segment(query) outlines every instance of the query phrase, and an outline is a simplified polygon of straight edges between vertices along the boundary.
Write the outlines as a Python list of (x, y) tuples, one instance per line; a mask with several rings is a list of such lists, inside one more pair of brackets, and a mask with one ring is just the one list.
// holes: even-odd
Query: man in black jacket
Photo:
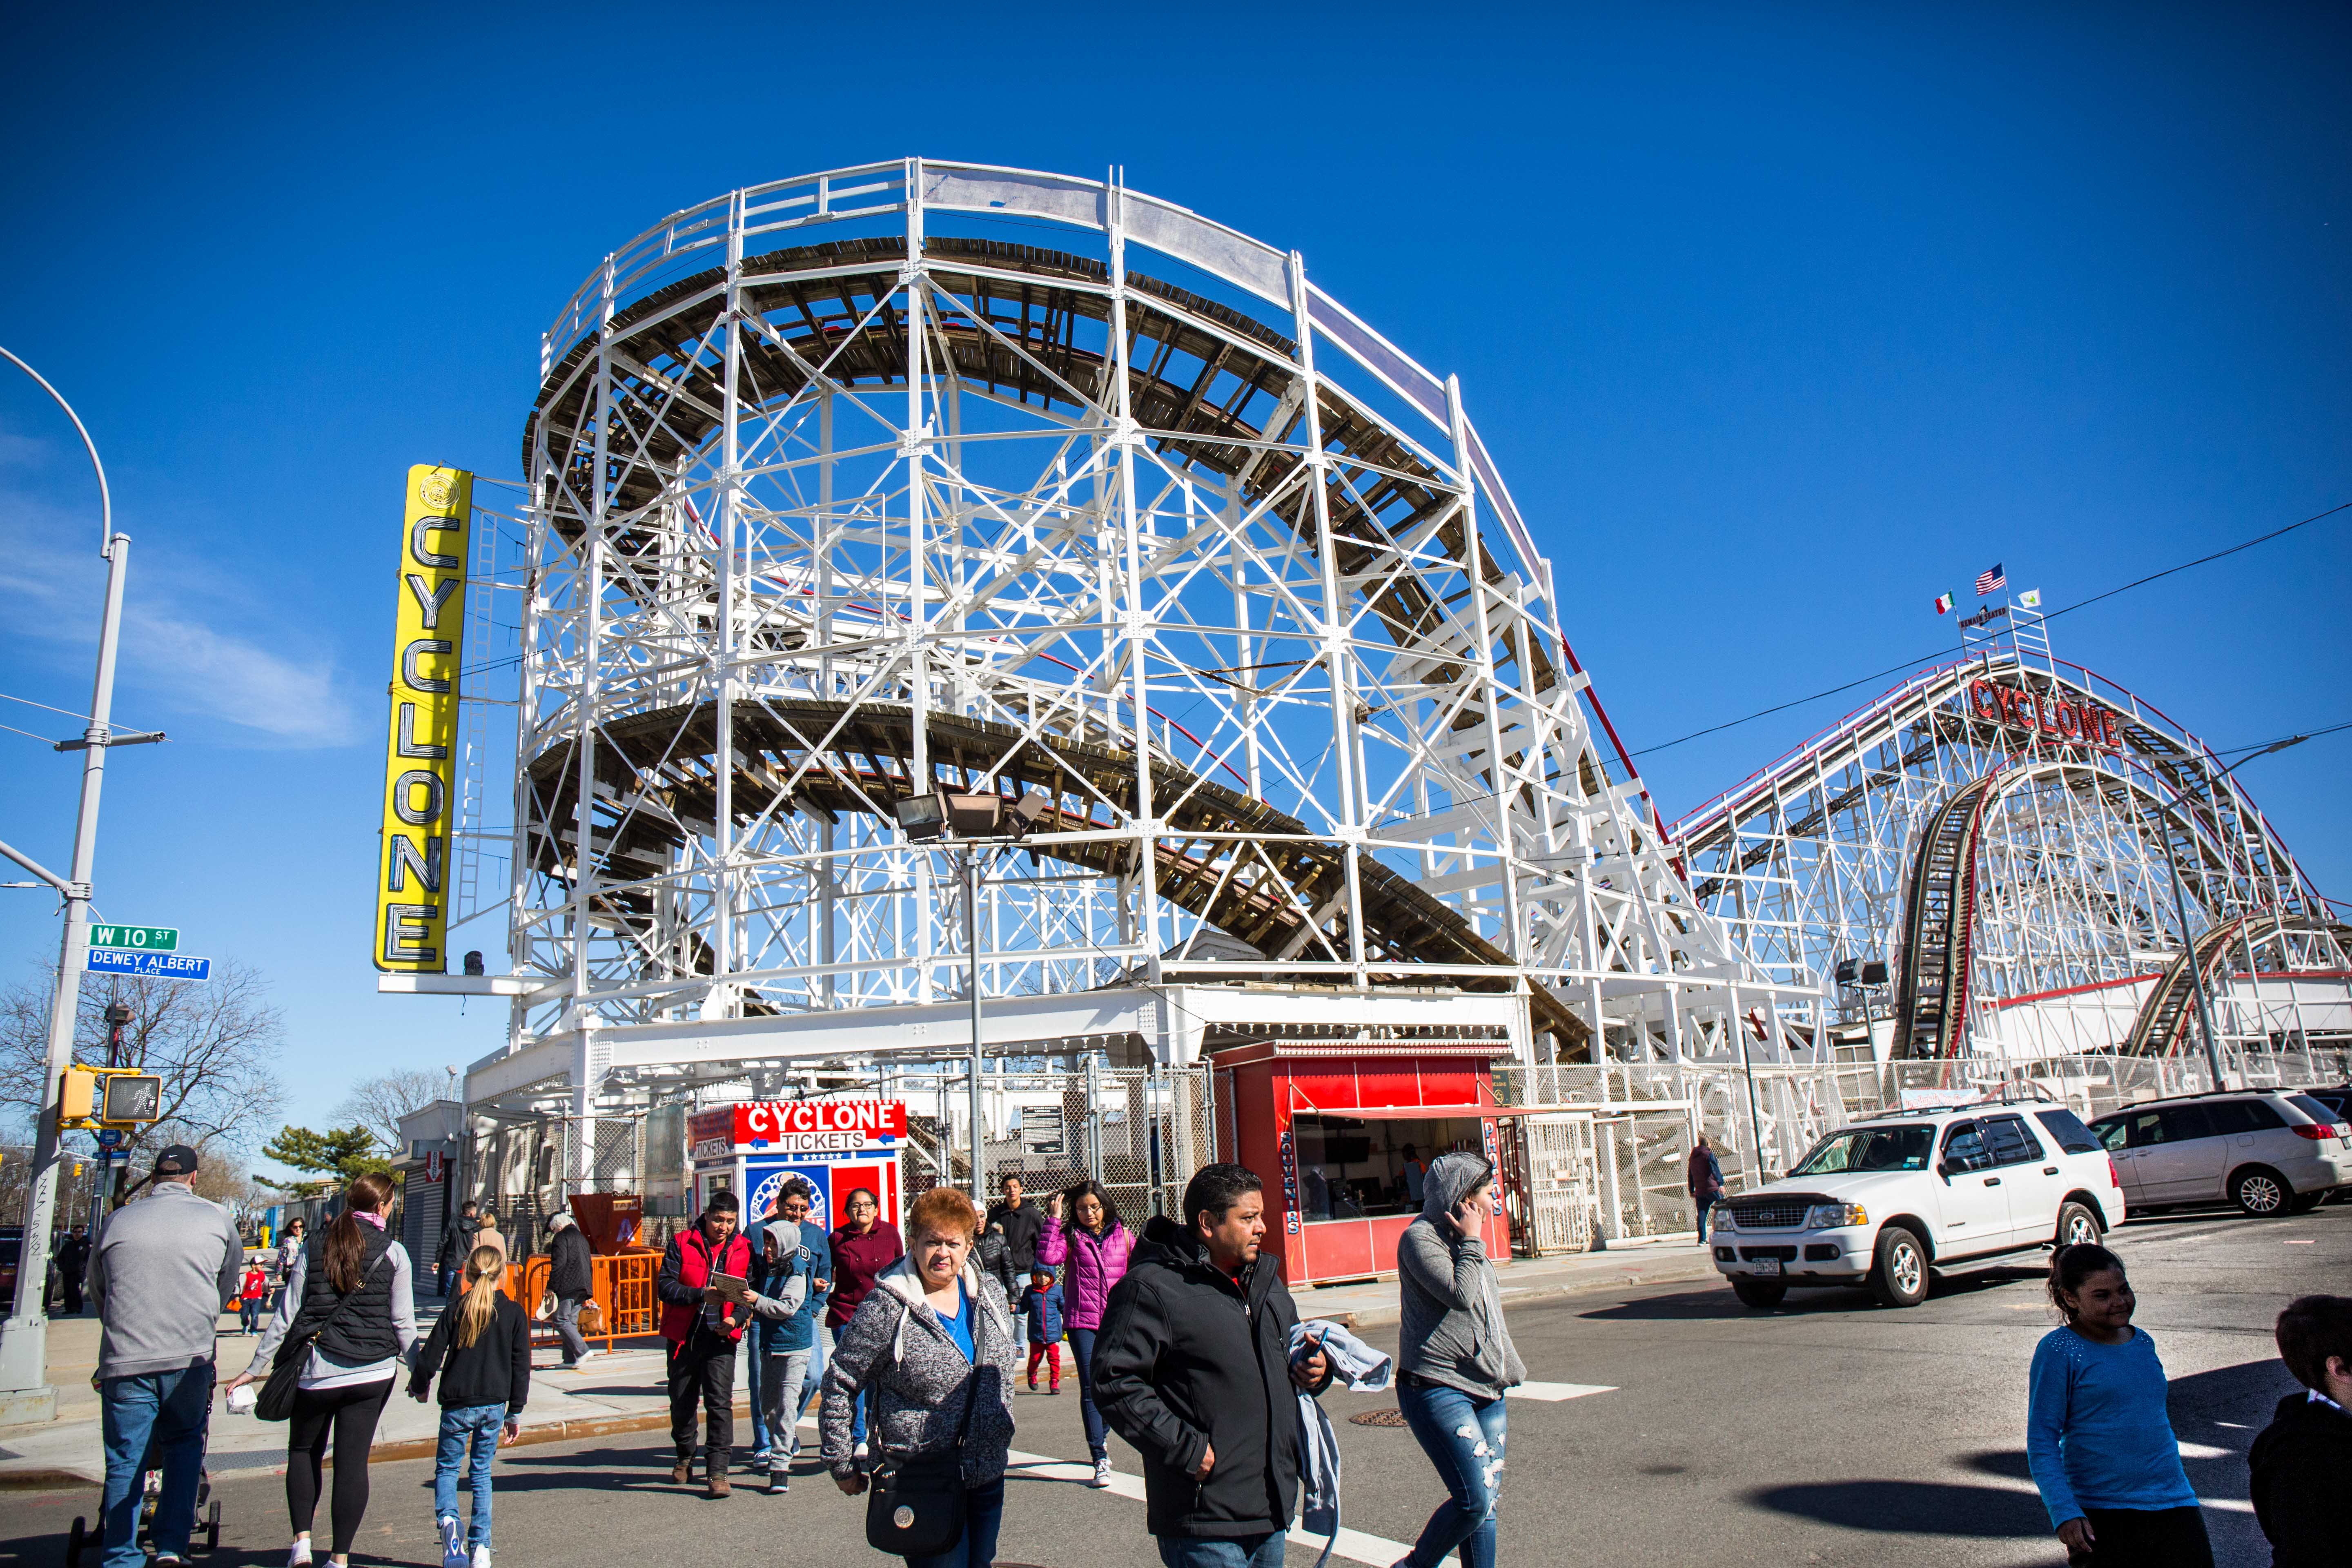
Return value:
[(593, 1256), (590, 1242), (567, 1211), (559, 1211), (551, 1216), (551, 1264), (547, 1289), (557, 1301), (553, 1322), (562, 1342), (562, 1365), (571, 1368), (593, 1355), (577, 1325), (581, 1308), (593, 1293)]
[(1024, 1338), (1024, 1310), (1028, 1279), (1035, 1268), (1035, 1249), (1045, 1216), (1040, 1205), (1025, 1201), (1024, 1183), (1018, 1174), (1008, 1173), (1002, 1178), (1003, 1201), (987, 1210), (983, 1230), (1000, 1235), (1005, 1246), (1007, 1266), (1015, 1283), (1011, 1289), (1015, 1341)]
[(2275, 1336), (2284, 1362), (2305, 1388), (2281, 1400), (2273, 1423), (2257, 1436), (2250, 1448), (2250, 1493), (2260, 1525), (2273, 1548), (2273, 1568), (2312, 1568), (2344, 1563), (2352, 1514), (2344, 1502), (2343, 1481), (2352, 1471), (2352, 1297), (2308, 1296), (2292, 1301), (2276, 1321)]
[(439, 1294), (446, 1298), (451, 1294), (453, 1286), (460, 1280), (464, 1266), (473, 1248), (480, 1226), (478, 1204), (471, 1199), (461, 1203), (458, 1215), (444, 1232), (436, 1254)]
[(1202, 1167), (1186, 1187), (1182, 1226), (1164, 1216), (1151, 1219), (1108, 1301), (1092, 1363), (1097, 1396), (1108, 1425), (1140, 1451), (1144, 1463), (1148, 1523), (1166, 1568), (1281, 1568), (1286, 1535), (1295, 1510), (1299, 1467), (1296, 1388), (1319, 1394), (1331, 1379), (1328, 1359), (1318, 1347), (1294, 1364), (1287, 1351), (1297, 1311), (1275, 1262), (1260, 1258), (1265, 1218), (1262, 1182), (1237, 1163)]

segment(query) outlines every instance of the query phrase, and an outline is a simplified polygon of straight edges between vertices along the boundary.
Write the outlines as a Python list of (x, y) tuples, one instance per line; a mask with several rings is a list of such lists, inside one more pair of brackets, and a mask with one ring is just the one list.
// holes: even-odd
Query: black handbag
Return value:
[[(254, 1414), (263, 1421), (279, 1422), (290, 1419), (299, 1388), (299, 1381), (311, 1342), (338, 1321), (360, 1291), (355, 1287), (317, 1327), (298, 1338), (290, 1333), (279, 1345), (273, 1361), (271, 1372), (257, 1398)], [(388, 1250), (376, 1260), (379, 1267), (389, 1258)], [(360, 1283), (363, 1286), (374, 1271), (373, 1267)]]
[(967, 1399), (952, 1446), (933, 1454), (891, 1458), (885, 1450), (882, 1462), (871, 1475), (865, 1533), (870, 1546), (878, 1552), (911, 1558), (945, 1553), (960, 1544), (965, 1526), (967, 1487), (962, 1475), (961, 1453), (984, 1363), (976, 1355), (968, 1383)]

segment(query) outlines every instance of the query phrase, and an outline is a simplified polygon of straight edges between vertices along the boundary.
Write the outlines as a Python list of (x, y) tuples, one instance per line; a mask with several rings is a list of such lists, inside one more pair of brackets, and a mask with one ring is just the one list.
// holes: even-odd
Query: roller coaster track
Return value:
[(2172, 1056), (2187, 1047), (2198, 985), (2191, 973), (2201, 978), (2209, 995), (2227, 969), (2231, 949), (2242, 942), (2247, 949), (2294, 932), (2326, 933), (2340, 943), (2352, 937), (2352, 931), (2331, 923), (2323, 925), (2274, 910), (2260, 910), (2212, 926), (2197, 939), (2189, 952), (2175, 958), (2158, 975), (2156, 985), (2144, 1002), (2120, 1050), (2128, 1055)]
[[(1338, 952), (1348, 949), (1344, 849), (1270, 806), (1155, 756), (1150, 761), (1152, 790), (1165, 826), (1153, 848), (1161, 896), (1272, 958), (1288, 959), (1320, 942)], [(894, 802), (934, 786), (914, 771), (912, 711), (901, 705), (770, 698), (735, 703), (733, 800), (765, 805), (736, 812), (740, 826), (768, 810), (797, 811), (836, 822), (845, 814), (889, 815)], [(647, 939), (655, 925), (655, 898), (630, 881), (662, 875), (697, 837), (707, 836), (718, 808), (715, 703), (645, 711), (601, 727), (594, 770), (631, 807), (615, 832), (594, 834), (589, 851), (600, 865), (593, 899), (600, 913)], [(1136, 806), (1133, 752), (967, 717), (932, 713), (924, 728), (934, 780), (954, 789), (995, 791), (1011, 803), (1034, 788), (1055, 802), (1024, 847), (1035, 855), (1108, 875), (1133, 871), (1137, 842), (1111, 836)], [(1511, 961), (1450, 907), (1372, 858), (1358, 853), (1368, 953), (1402, 966), (1375, 981), (1429, 984), (1402, 966), (1511, 967)], [(567, 739), (538, 753), (528, 771), (545, 816), (578, 770), (576, 742)], [(1566, 1050), (1581, 1047), (1590, 1029), (1541, 984), (1530, 984), (1535, 1022)], [(576, 832), (532, 837), (535, 868), (566, 885), (579, 876)], [(1444, 980), (1467, 990), (1507, 990), (1508, 979), (1448, 973)], [(680, 968), (711, 973), (707, 949), (675, 956)]]

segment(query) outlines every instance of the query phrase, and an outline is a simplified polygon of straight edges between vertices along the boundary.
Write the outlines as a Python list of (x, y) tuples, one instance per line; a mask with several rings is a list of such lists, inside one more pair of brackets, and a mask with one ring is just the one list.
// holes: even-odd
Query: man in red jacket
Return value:
[(714, 1276), (747, 1279), (751, 1257), (748, 1240), (738, 1233), (739, 1204), (733, 1193), (715, 1193), (695, 1226), (670, 1239), (656, 1283), (662, 1304), (661, 1333), (668, 1343), (668, 1386), (676, 1459), (671, 1479), (681, 1487), (691, 1483), (697, 1404), (706, 1411), (705, 1473), (708, 1495), (718, 1498), (730, 1495), (736, 1348), (749, 1321), (749, 1312), (713, 1283)]

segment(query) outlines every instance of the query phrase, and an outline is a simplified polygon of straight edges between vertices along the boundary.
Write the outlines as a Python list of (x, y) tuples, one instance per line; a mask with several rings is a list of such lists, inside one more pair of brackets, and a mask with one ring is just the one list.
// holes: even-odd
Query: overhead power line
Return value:
[[(1790, 700), (1633, 752), (1638, 757), (1660, 752), (1896, 675), (1911, 671), (1948, 652), (1949, 645), (1803, 697)], [(2134, 580), (2047, 613), (2045, 622), (2188, 570), (2247, 550), (2351, 509), (2352, 501), (2347, 501), (2263, 534)]]

